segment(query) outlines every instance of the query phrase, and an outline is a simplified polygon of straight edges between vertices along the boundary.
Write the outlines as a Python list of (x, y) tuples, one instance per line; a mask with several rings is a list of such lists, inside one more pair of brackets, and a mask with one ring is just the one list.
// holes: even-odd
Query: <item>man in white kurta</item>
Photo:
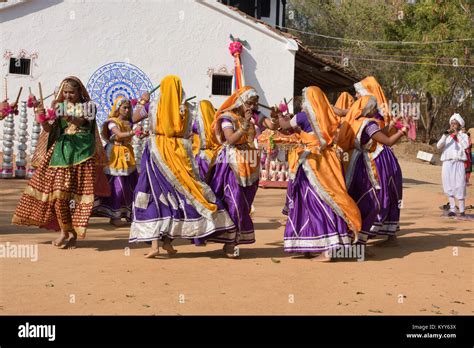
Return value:
[(445, 132), (437, 144), (437, 148), (443, 150), (441, 157), (443, 163), (442, 170), (442, 176), (443, 190), (449, 199), (450, 211), (448, 216), (456, 216), (455, 210), (456, 208), (455, 199), (458, 199), (459, 212), (461, 216), (465, 216), (466, 180), (464, 163), (467, 159), (466, 154), (466, 150), (469, 146), (469, 142), (467, 134), (461, 132), (461, 128), (465, 125), (464, 121), (459, 114), (453, 114), (450, 119), (450, 129)]

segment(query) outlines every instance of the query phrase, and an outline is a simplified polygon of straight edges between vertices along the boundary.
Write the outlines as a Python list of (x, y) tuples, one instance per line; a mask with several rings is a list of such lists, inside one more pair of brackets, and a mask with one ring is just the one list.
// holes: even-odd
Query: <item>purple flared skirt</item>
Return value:
[[(250, 186), (243, 187), (239, 184), (233, 171), (226, 159), (226, 151), (229, 151), (225, 146), (219, 153), (216, 163), (210, 170), (207, 179), (209, 185), (218, 199), (222, 201), (232, 220), (235, 224), (238, 230), (231, 232), (215, 233), (205, 239), (209, 241), (224, 243), (243, 244), (250, 244), (255, 242), (255, 237), (254, 226), (250, 215), (251, 209), (258, 187), (258, 179)], [(195, 242), (197, 243), (202, 242), (202, 240)]]
[(355, 165), (354, 174), (348, 188), (348, 192), (357, 204), (360, 210), (362, 218), (362, 229), (359, 235), (359, 242), (365, 243), (368, 239), (377, 235), (394, 235), (399, 230), (400, 210), (402, 203), (402, 172), (398, 162), (390, 147), (384, 146), (384, 148), (375, 159), (375, 165), (378, 173), (380, 189), (374, 188), (369, 178), (366, 165), (360, 155)]
[(209, 169), (209, 163), (204, 159), (199, 156), (199, 154), (198, 153), (195, 157), (196, 161), (199, 171), (202, 180), (205, 180)]
[(333, 210), (320, 196), (317, 191), (309, 181), (302, 165), (300, 165), (294, 179), (290, 181), (288, 187), (285, 207), (283, 211), (288, 217), (284, 234), (284, 248), (285, 252), (320, 252), (327, 251), (334, 248), (351, 245), (352, 239), (352, 234), (343, 218), (336, 214)]
[(124, 218), (128, 221), (131, 221), (131, 215), (133, 199), (133, 193), (138, 180), (138, 172), (135, 170), (127, 176), (115, 176), (106, 174), (107, 179), (110, 187), (111, 193), (110, 197), (98, 197), (96, 200), (92, 216), (98, 216), (112, 218)]
[(140, 176), (134, 193), (133, 214), (133, 220), (130, 233), (130, 242), (137, 241), (149, 241), (165, 237), (190, 239), (201, 238), (214, 234), (235, 230), (235, 225), (219, 199), (212, 203), (217, 204), (217, 210), (213, 212), (207, 211), (197, 202), (193, 200), (191, 196), (183, 194), (182, 189), (178, 183), (169, 182), (165, 174), (166, 164), (162, 163), (150, 149), (147, 143), (142, 156)]

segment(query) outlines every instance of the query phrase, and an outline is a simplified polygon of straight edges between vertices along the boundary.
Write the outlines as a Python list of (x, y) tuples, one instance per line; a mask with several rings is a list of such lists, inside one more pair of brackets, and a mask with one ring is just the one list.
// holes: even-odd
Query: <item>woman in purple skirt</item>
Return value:
[(260, 162), (258, 151), (254, 143), (255, 133), (255, 128), (252, 120), (253, 112), (258, 106), (258, 94), (252, 87), (245, 86), (236, 91), (228, 98), (217, 112), (212, 127), (218, 143), (222, 144), (219, 149), (215, 163), (209, 170), (207, 181), (218, 198), (222, 200), (237, 228), (237, 231), (229, 231), (222, 233), (215, 233), (204, 239), (210, 241), (224, 243), (223, 250), (229, 258), (235, 258), (239, 256), (238, 244), (250, 244), (255, 242), (254, 226), (250, 215), (251, 207), (257, 191), (258, 185)]
[(148, 138), (141, 160), (141, 167), (139, 180), (134, 192), (133, 217), (129, 241), (134, 242), (141, 241), (152, 242), (152, 250), (145, 256), (152, 259), (159, 254), (158, 241), (163, 241), (163, 247), (170, 255), (176, 253), (171, 244), (172, 238), (184, 238), (192, 240), (196, 238), (204, 238), (217, 232), (230, 232), (235, 230), (235, 225), (223, 205), (209, 187), (200, 177), (198, 169), (192, 153), (192, 143), (191, 139), (192, 125), (192, 118), (185, 103), (185, 97), (180, 78), (176, 76), (171, 75), (166, 77), (161, 81), (158, 101), (150, 109), (150, 129), (152, 133)]
[(379, 112), (380, 107), (375, 96), (371, 95), (366, 95), (357, 100), (346, 115), (339, 137), (338, 144), (346, 151), (353, 150), (346, 174), (346, 183), (350, 195), (356, 201), (362, 216), (362, 228), (357, 242), (365, 243), (368, 239), (378, 235), (385, 235), (389, 237), (384, 245), (396, 244), (396, 233), (399, 229), (400, 209), (402, 202), (402, 172), (397, 160), (390, 147), (398, 141), (402, 136), (407, 134), (408, 125), (404, 124), (395, 134), (388, 136), (383, 131), (385, 127), (384, 119)]
[(107, 155), (108, 164), (104, 169), (111, 191), (110, 197), (100, 198), (96, 199), (95, 205), (93, 211), (93, 216), (98, 216), (109, 217), (112, 225), (119, 227), (124, 225), (123, 218), (128, 222), (131, 221), (131, 214), (133, 199), (133, 192), (137, 183), (138, 178), (133, 149), (131, 145), (131, 140), (135, 133), (131, 127), (132, 108), (130, 100), (120, 96), (115, 101), (108, 118), (103, 124), (101, 133), (102, 137), (106, 142), (105, 150)]
[(361, 218), (357, 206), (347, 192), (340, 162), (337, 156), (334, 142), (339, 123), (339, 121), (326, 97), (319, 87), (307, 87), (303, 92), (303, 112), (298, 113), (290, 120), (281, 117), (279, 122), (282, 128), (301, 128), (300, 135), (301, 143), (289, 153), (290, 180), (287, 192), (287, 202), (288, 216), (284, 236), (284, 251), (294, 253), (304, 253), (309, 256), (313, 253), (321, 253), (316, 260), (327, 261), (331, 259), (332, 253), (341, 248), (350, 246), (356, 238), (361, 225)]

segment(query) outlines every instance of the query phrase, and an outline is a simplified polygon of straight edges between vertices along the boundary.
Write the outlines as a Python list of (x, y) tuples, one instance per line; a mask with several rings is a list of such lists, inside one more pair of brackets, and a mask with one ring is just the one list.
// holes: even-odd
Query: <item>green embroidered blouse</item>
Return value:
[(61, 118), (54, 123), (48, 139), (48, 148), (54, 144), (56, 144), (49, 164), (52, 167), (70, 167), (81, 163), (87, 160), (93, 156), (95, 151), (95, 120), (85, 122), (82, 126), (77, 126)]

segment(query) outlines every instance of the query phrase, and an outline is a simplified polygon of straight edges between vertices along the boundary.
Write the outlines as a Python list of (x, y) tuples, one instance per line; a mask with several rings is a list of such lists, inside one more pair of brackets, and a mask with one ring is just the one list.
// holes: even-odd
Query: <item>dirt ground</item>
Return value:
[[(160, 314), (357, 314), (368, 315), (387, 314), (420, 315), (453, 314), (473, 314), (473, 262), (474, 222), (444, 219), (438, 207), (446, 202), (440, 183), (441, 167), (400, 159), (404, 174), (404, 197), (398, 247), (387, 248), (376, 246), (377, 240), (370, 243), (374, 257), (361, 262), (353, 261), (341, 261), (326, 263), (285, 254), (282, 247), (283, 231), (281, 209), (284, 202), (285, 191), (280, 189), (260, 189), (255, 202), (256, 212), (254, 217), (257, 240), (255, 245), (241, 247), (241, 260), (231, 260), (222, 256), (220, 244), (212, 244), (200, 249), (182, 241), (175, 244), (180, 253), (172, 257), (163, 256), (153, 260), (142, 257), (149, 247), (143, 244), (128, 244), (128, 228), (112, 228), (105, 219), (93, 218), (85, 240), (80, 241), (76, 250), (59, 250), (49, 244), (56, 234), (42, 230), (9, 225), (13, 211), (26, 182), (22, 180), (0, 180), (0, 245), (16, 245), (21, 244), (38, 245), (38, 261), (26, 258), (0, 257), (0, 314), (138, 314), (143, 315)], [(473, 187), (469, 186), (467, 204), (473, 204)]]

